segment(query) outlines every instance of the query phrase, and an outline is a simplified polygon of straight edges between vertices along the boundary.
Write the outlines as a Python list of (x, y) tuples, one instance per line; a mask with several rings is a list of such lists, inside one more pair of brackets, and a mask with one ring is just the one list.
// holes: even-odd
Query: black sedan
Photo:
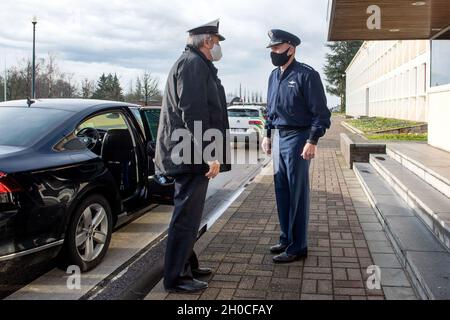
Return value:
[(82, 271), (90, 270), (99, 264), (107, 251), (113, 230), (118, 227), (123, 218), (145, 210), (153, 203), (171, 204), (173, 196), (173, 184), (170, 178), (154, 175), (153, 151), (157, 121), (153, 110), (126, 103), (90, 100), (49, 99), (30, 101), (25, 100), (0, 103), (0, 265), (3, 272), (18, 259), (33, 255), (33, 261), (57, 257), (67, 265), (78, 265)]

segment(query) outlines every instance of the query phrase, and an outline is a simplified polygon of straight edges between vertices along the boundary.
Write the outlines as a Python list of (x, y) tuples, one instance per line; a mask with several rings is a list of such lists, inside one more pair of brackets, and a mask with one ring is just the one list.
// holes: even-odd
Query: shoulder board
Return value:
[(304, 63), (300, 63), (301, 66), (311, 71), (315, 71), (315, 69), (308, 65)]

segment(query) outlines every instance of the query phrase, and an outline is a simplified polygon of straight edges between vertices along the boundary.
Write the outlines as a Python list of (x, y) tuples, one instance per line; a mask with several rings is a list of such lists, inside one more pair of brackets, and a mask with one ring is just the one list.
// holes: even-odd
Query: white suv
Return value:
[(258, 149), (263, 137), (264, 133), (265, 120), (264, 107), (260, 106), (233, 106), (228, 108), (228, 114), (230, 126), (230, 133), (231, 141), (236, 142), (244, 142), (248, 145), (256, 145)]

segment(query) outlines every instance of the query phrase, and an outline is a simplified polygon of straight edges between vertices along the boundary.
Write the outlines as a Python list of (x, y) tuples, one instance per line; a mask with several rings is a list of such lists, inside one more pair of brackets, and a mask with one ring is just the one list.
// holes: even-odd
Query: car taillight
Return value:
[(249, 123), (249, 125), (263, 125), (263, 122), (259, 120), (250, 120)]
[(0, 172), (0, 194), (7, 194), (14, 193), (22, 191), (22, 188), (14, 180), (7, 176), (7, 174), (3, 172)]

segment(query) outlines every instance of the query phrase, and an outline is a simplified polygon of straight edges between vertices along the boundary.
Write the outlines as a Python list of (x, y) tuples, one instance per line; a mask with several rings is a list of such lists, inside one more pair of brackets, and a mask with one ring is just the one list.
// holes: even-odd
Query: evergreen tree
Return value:
[(112, 76), (112, 91), (111, 89), (112, 96), (112, 100), (117, 101), (124, 101), (123, 89), (122, 88), (120, 84), (120, 82), (116, 74), (115, 73), (113, 78)]
[(4, 101), (4, 83), (5, 79), (0, 74), (0, 101)]
[(356, 53), (357, 53), (363, 42), (361, 41), (342, 41), (338, 42), (334, 42), (327, 45), (332, 51), (326, 55), (327, 63), (324, 70), (329, 85), (326, 85), (327, 92), (333, 95), (340, 97), (341, 101), (341, 112), (345, 112), (346, 108), (345, 102), (346, 94), (346, 83), (345, 72)]
[(108, 85), (108, 80), (105, 74), (103, 73), (98, 80), (97, 83), (96, 89), (93, 95), (93, 98), (96, 99), (105, 100), (107, 99)]
[(120, 101), (124, 101), (123, 90), (121, 86), (120, 82), (116, 74), (112, 75), (113, 74), (107, 74), (109, 75), (102, 74), (97, 82), (97, 86), (93, 96), (94, 99), (107, 100)]

